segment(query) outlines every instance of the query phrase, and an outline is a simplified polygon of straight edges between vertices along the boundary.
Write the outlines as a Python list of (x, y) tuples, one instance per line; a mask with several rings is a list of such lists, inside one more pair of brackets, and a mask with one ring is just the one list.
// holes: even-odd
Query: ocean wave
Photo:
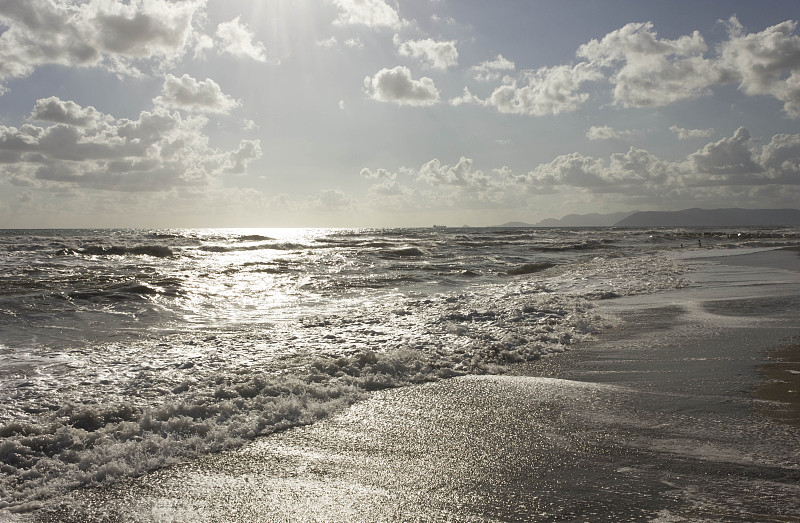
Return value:
[(508, 270), (506, 274), (513, 275), (522, 275), (540, 272), (555, 266), (555, 264), (546, 262), (538, 262), (536, 263), (530, 263), (519, 266)]
[(215, 253), (220, 253), (246, 251), (271, 250), (279, 250), (296, 251), (310, 248), (310, 245), (292, 242), (281, 242), (279, 243), (264, 243), (253, 245), (205, 245), (198, 247), (198, 250)]
[(538, 251), (549, 252), (580, 251), (587, 251), (597, 249), (604, 249), (613, 248), (613, 240), (607, 239), (600, 240), (590, 240), (571, 243), (566, 243), (558, 245), (539, 245), (535, 247)]
[(274, 238), (266, 236), (255, 234), (249, 235), (242, 235), (237, 237), (238, 241), (248, 242), (257, 241), (270, 241), (274, 240)]
[(163, 296), (174, 297), (182, 294), (181, 285), (180, 281), (175, 279), (170, 279), (151, 283), (136, 281), (118, 283), (105, 288), (83, 289), (78, 289), (55, 295), (58, 296), (63, 296), (71, 300), (80, 300), (95, 301), (99, 299), (103, 300), (120, 301), (133, 299), (146, 298), (154, 296)]
[(420, 248), (412, 246), (398, 248), (388, 249), (378, 251), (378, 256), (387, 259), (392, 259), (414, 257), (421, 257), (425, 256), (425, 252), (420, 249)]
[[(208, 357), (194, 356), (188, 363), (165, 365), (152, 360), (128, 371), (111, 355), (107, 366), (117, 375), (126, 377), (118, 382), (106, 381), (107, 393), (88, 401), (75, 397), (55, 396), (56, 406), (0, 427), (0, 459), (5, 473), (0, 480), (0, 508), (26, 510), (66, 489), (93, 484), (105, 484), (200, 455), (236, 447), (259, 436), (321, 419), (363, 398), (372, 391), (470, 374), (501, 372), (508, 363), (530, 361), (584, 339), (609, 326), (608, 320), (596, 314), (586, 300), (566, 299), (530, 288), (500, 295), (489, 301), (487, 296), (443, 296), (434, 300), (410, 300), (400, 304), (384, 304), (369, 310), (303, 319), (302, 335), (292, 328), (293, 351), (310, 356), (293, 367), (258, 371), (258, 366), (242, 367), (231, 373), (232, 362), (215, 360), (221, 341), (207, 338)], [(405, 334), (389, 335), (383, 330), (396, 323)], [(375, 324), (375, 316), (393, 318), (389, 323)], [(302, 339), (317, 349), (303, 351)], [(224, 353), (235, 355), (238, 347), (229, 347)]]
[(171, 248), (163, 245), (140, 245), (128, 247), (124, 246), (113, 246), (93, 245), (81, 248), (73, 249), (65, 247), (56, 252), (57, 255), (76, 255), (99, 256), (114, 256), (143, 255), (162, 258), (167, 257), (173, 257), (175, 254)]

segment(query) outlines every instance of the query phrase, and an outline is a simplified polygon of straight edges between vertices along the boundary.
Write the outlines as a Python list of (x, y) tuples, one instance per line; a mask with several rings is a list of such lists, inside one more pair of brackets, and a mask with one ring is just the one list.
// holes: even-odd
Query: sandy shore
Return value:
[(792, 344), (777, 348), (768, 354), (769, 362), (761, 364), (759, 369), (766, 379), (755, 389), (758, 397), (769, 402), (768, 406), (763, 407), (764, 412), (776, 419), (800, 428), (800, 344)]
[[(421, 386), (381, 391), (328, 420), (259, 439), (239, 451), (218, 454), (108, 488), (77, 491), (62, 499), (60, 507), (37, 515), (45, 521), (533, 521), (800, 521), (800, 436), (796, 427), (764, 414), (765, 410), (784, 409), (789, 388), (774, 397), (767, 381), (794, 376), (782, 362), (771, 363), (765, 355), (798, 334), (796, 288), (789, 288), (776, 273), (773, 292), (746, 293), (734, 282), (756, 268), (731, 264), (725, 269), (697, 275), (712, 292), (687, 290), (653, 296), (608, 301), (603, 307), (627, 319), (627, 327), (564, 354), (515, 368), (513, 375), (463, 377)], [(796, 346), (792, 354), (772, 353), (771, 357), (797, 360)]]

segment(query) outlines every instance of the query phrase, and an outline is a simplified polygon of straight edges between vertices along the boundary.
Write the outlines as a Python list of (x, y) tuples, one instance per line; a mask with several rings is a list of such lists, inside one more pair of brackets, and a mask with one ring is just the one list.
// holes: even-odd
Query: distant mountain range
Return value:
[(745, 209), (731, 208), (710, 210), (695, 208), (681, 211), (668, 212), (652, 211), (636, 212), (616, 223), (615, 226), (624, 227), (692, 226), (727, 226), (731, 227), (746, 226), (777, 226), (800, 225), (800, 210), (792, 209)]
[(590, 227), (594, 226), (599, 227), (606, 227), (615, 225), (617, 222), (633, 214), (636, 211), (605, 214), (593, 213), (584, 215), (574, 214), (570, 214), (558, 219), (548, 218), (533, 224), (522, 222), (508, 222), (498, 227)]
[(546, 219), (533, 224), (521, 222), (508, 222), (500, 227), (607, 227), (611, 226), (624, 227), (697, 226), (725, 226), (729, 227), (748, 226), (775, 226), (800, 225), (800, 209), (750, 209), (728, 208), (710, 210), (694, 208), (678, 211), (637, 211), (602, 214), (595, 213), (583, 215), (573, 214), (567, 215), (560, 219)]

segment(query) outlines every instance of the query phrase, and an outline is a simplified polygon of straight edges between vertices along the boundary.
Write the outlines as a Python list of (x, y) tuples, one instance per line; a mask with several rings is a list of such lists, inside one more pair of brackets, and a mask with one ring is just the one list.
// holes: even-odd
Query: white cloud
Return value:
[(586, 133), (586, 137), (590, 140), (600, 140), (617, 139), (620, 137), (619, 133), (609, 126), (592, 126)]
[(260, 145), (260, 140), (241, 140), (239, 147), (236, 151), (232, 151), (224, 154), (223, 169), (223, 173), (242, 174), (246, 172), (249, 164), (254, 160), (262, 156), (262, 151)]
[[(516, 80), (506, 77), (488, 98), (482, 100), (465, 90), (462, 96), (451, 99), (451, 105), (470, 103), (494, 107), (501, 112), (537, 116), (575, 111), (589, 99), (589, 93), (579, 91), (584, 82), (606, 80), (612, 84), (613, 104), (622, 107), (659, 107), (707, 95), (717, 86), (738, 82), (740, 91), (748, 95), (770, 95), (784, 103), (784, 112), (788, 117), (800, 118), (800, 36), (796, 35), (797, 23), (791, 20), (770, 27), (761, 32), (746, 34), (735, 16), (728, 21), (728, 39), (717, 46), (711, 55), (705, 40), (698, 31), (672, 39), (659, 38), (651, 22), (631, 23), (580, 46), (576, 55), (586, 60), (575, 65), (560, 65), (522, 72)], [(495, 60), (484, 62), (470, 69), (478, 81), (499, 80), (502, 71), (514, 69), (514, 63), (499, 55)], [(688, 132), (687, 137), (701, 137), (700, 132)]]
[(45, 99), (41, 99), (37, 101), (31, 114), (30, 119), (35, 120), (67, 124), (79, 127), (86, 127), (95, 126), (106, 119), (104, 115), (93, 107), (82, 107), (71, 101), (63, 101), (56, 97), (50, 97)]
[(768, 170), (775, 177), (787, 177), (794, 184), (800, 183), (800, 134), (790, 135), (784, 134), (774, 135), (770, 143), (763, 147), (760, 158), (760, 162), (764, 169)]
[(651, 22), (630, 24), (609, 33), (599, 40), (595, 39), (579, 47), (577, 54), (598, 67), (610, 70), (609, 81), (614, 85), (612, 93), (615, 104), (625, 107), (657, 107), (710, 94), (714, 86), (737, 82), (741, 91), (749, 95), (770, 95), (783, 102), (786, 115), (795, 118), (800, 117), (800, 36), (795, 35), (797, 23), (790, 20), (768, 28), (758, 33), (747, 34), (735, 16), (728, 21), (728, 39), (718, 46), (715, 55), (707, 56), (708, 47), (698, 31), (672, 40), (659, 38)]
[(318, 40), (316, 43), (317, 46), (325, 48), (333, 48), (337, 47), (338, 43), (336, 36), (331, 36), (330, 38), (322, 40)]
[(627, 140), (634, 136), (640, 135), (649, 131), (645, 130), (619, 130), (609, 126), (605, 125), (603, 126), (591, 126), (589, 130), (585, 133), (586, 137), (590, 140), (608, 140), (612, 139)]
[(239, 102), (224, 94), (218, 84), (210, 79), (199, 81), (185, 73), (180, 79), (168, 73), (162, 88), (162, 95), (153, 100), (156, 105), (196, 112), (217, 113), (227, 114), (233, 109), (240, 106)]
[(399, 16), (395, 9), (382, 0), (332, 0), (333, 4), (339, 9), (339, 17), (333, 22), (338, 25), (362, 25), (375, 28), (382, 27), (394, 28), (396, 29), (401, 27), (406, 24)]
[(491, 184), (489, 178), (480, 170), (472, 171), (473, 160), (462, 156), (457, 164), (452, 166), (446, 165), (442, 165), (438, 159), (433, 159), (422, 166), (417, 173), (417, 179), (421, 180), (430, 185), (451, 185), (464, 187), (477, 188), (486, 187)]
[(195, 51), (194, 54), (194, 58), (199, 59), (205, 56), (206, 51), (214, 48), (214, 41), (212, 37), (208, 35), (203, 34), (201, 35), (195, 35), (195, 41), (193, 46)]
[(726, 198), (748, 186), (754, 188), (766, 185), (800, 185), (800, 135), (777, 135), (758, 153), (749, 132), (744, 128), (739, 128), (732, 137), (709, 143), (683, 161), (669, 161), (661, 159), (644, 150), (632, 147), (625, 153), (613, 154), (606, 160), (574, 153), (559, 156), (552, 161), (538, 166), (523, 177), (532, 192), (549, 192), (570, 187), (577, 187), (594, 193), (615, 194), (652, 202), (671, 194), (680, 194), (685, 201), (701, 201), (705, 198)]
[(787, 115), (794, 118), (800, 117), (800, 36), (793, 34), (797, 27), (797, 22), (789, 20), (766, 29), (758, 33), (745, 34), (742, 26), (734, 15), (728, 22), (729, 40), (723, 43), (721, 50), (720, 63), (735, 80), (739, 82), (739, 88), (744, 92), (751, 95), (771, 95), (784, 103), (784, 109)]
[(518, 87), (517, 82), (496, 88), (485, 103), (503, 113), (520, 114), (535, 116), (553, 115), (577, 110), (588, 99), (589, 95), (578, 91), (582, 83), (602, 78), (600, 74), (592, 65), (580, 63), (574, 66), (545, 67), (535, 71), (527, 71), (523, 73), (522, 80), (526, 84)]
[[(329, 38), (324, 40), (320, 40), (316, 42), (316, 46), (331, 49), (337, 48), (339, 46), (339, 42), (335, 35)], [(362, 49), (364, 46), (362, 41), (357, 37), (347, 38), (343, 43), (343, 45), (348, 48), (355, 49)]]
[(368, 168), (361, 168), (360, 175), (366, 179), (385, 179), (394, 180), (397, 178), (397, 174), (389, 171), (383, 168), (380, 168), (374, 171)]
[(444, 208), (465, 208), (478, 209), (520, 205), (520, 195), (524, 193), (515, 183), (513, 175), (508, 168), (496, 169), (489, 174), (473, 167), (473, 159), (462, 156), (454, 165), (444, 164), (436, 158), (423, 164), (419, 169), (401, 167), (397, 173), (381, 168), (374, 170), (366, 168), (362, 169), (361, 174), (364, 178), (378, 181), (368, 189), (368, 196), (372, 199), (371, 204), (377, 209), (398, 211), (419, 210), (440, 210)]
[(259, 62), (267, 62), (265, 46), (260, 42), (254, 41), (254, 36), (251, 30), (245, 25), (240, 22), (240, 17), (238, 16), (232, 20), (219, 24), (216, 32), (216, 36), (220, 43), (221, 47), (221, 52), (226, 52), (238, 57), (247, 57)]
[(470, 69), (475, 79), (479, 81), (493, 81), (498, 79), (502, 71), (512, 71), (516, 68), (514, 62), (507, 59), (500, 54), (498, 54), (494, 60), (484, 61)]
[(370, 97), (376, 100), (386, 102), (393, 102), (399, 105), (426, 106), (435, 104), (439, 102), (439, 92), (432, 79), (425, 77), (418, 80), (413, 80), (409, 68), (398, 66), (392, 69), (382, 69), (373, 77), (366, 77), (364, 81), (365, 88)]
[(202, 116), (182, 117), (178, 112), (172, 113), (163, 108), (141, 112), (136, 120), (114, 118), (73, 103), (51, 98), (38, 101), (32, 114), (58, 122), (46, 127), (25, 125), (20, 128), (0, 126), (0, 160), (5, 164), (2, 173), (11, 184), (53, 190), (78, 188), (126, 192), (162, 192), (178, 187), (203, 187), (213, 185), (216, 179), (227, 172), (242, 173), (249, 162), (261, 156), (259, 141), (242, 141), (238, 149), (229, 152), (210, 147), (208, 138), (202, 131), (208, 120)]
[(408, 56), (421, 59), (433, 68), (444, 70), (450, 67), (456, 66), (458, 62), (458, 52), (454, 41), (436, 41), (431, 39), (400, 41), (399, 36), (395, 35), (393, 40), (397, 48), (398, 52), (401, 56)]
[(449, 103), (454, 106), (459, 106), (463, 104), (485, 105), (485, 101), (476, 96), (466, 87), (464, 87), (461, 96), (450, 99)]
[(344, 45), (349, 48), (356, 49), (362, 49), (364, 46), (363, 42), (358, 37), (354, 37), (346, 40), (345, 39)]
[(670, 131), (678, 135), (678, 140), (688, 140), (698, 138), (706, 138), (710, 137), (714, 133), (714, 129), (710, 128), (706, 129), (688, 129), (682, 128), (674, 125), (669, 127)]
[(708, 174), (742, 174), (759, 172), (761, 168), (756, 164), (754, 153), (750, 146), (752, 140), (750, 133), (743, 127), (739, 127), (732, 138), (724, 138), (718, 141), (707, 144), (704, 148), (689, 156), (689, 160), (696, 172)]
[(205, 0), (189, 0), (182, 2), (159, 0), (123, 2), (116, 0), (93, 0), (78, 4), (64, 0), (27, 0), (0, 3), (0, 24), (9, 27), (0, 37), (0, 81), (29, 75), (39, 66), (49, 64), (90, 67), (103, 67), (114, 72), (135, 75), (140, 73), (136, 67), (146, 63), (154, 63), (158, 66), (177, 59), (184, 54), (194, 34), (193, 22), (204, 13)]
[(800, 134), (775, 136), (760, 152), (749, 148), (753, 143), (748, 132), (742, 127), (730, 138), (709, 144), (682, 161), (665, 160), (643, 149), (630, 147), (627, 152), (613, 154), (606, 158), (598, 158), (577, 153), (561, 155), (549, 162), (538, 165), (525, 174), (515, 176), (509, 167), (494, 168), (489, 172), (474, 168), (473, 160), (463, 156), (453, 165), (445, 164), (435, 158), (416, 169), (402, 167), (396, 172), (383, 169), (362, 169), (361, 177), (376, 181), (368, 190), (373, 208), (385, 210), (427, 210), (449, 208), (468, 209), (530, 207), (546, 195), (557, 193), (589, 202), (613, 203), (627, 206), (644, 205), (707, 205), (723, 200), (731, 202), (788, 201), (797, 196), (800, 183)]
[(662, 106), (681, 100), (689, 99), (708, 94), (711, 86), (723, 80), (723, 76), (713, 61), (705, 58), (702, 54), (708, 49), (704, 39), (698, 32), (671, 40), (658, 38), (651, 22), (643, 23), (631, 23), (606, 35), (600, 40), (593, 39), (579, 48), (577, 54), (598, 66), (616, 68), (609, 80), (614, 84), (613, 95), (615, 103), (626, 107), (647, 107)]
[(328, 211), (345, 211), (354, 209), (356, 206), (356, 202), (353, 198), (349, 196), (341, 189), (324, 189), (315, 196), (306, 200), (304, 206), (310, 209)]
[(656, 188), (662, 188), (667, 181), (672, 180), (680, 173), (676, 164), (664, 161), (644, 150), (632, 147), (625, 153), (616, 153), (611, 155), (608, 161), (575, 153), (559, 156), (550, 163), (539, 165), (526, 176), (528, 182), (534, 186), (569, 186), (583, 188), (602, 193), (639, 193), (644, 194)]

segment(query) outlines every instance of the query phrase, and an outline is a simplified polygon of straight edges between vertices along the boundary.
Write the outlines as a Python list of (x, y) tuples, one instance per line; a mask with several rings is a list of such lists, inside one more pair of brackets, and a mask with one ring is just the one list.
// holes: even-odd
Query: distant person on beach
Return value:
[(702, 244), (700, 239), (698, 239), (698, 247), (702, 247)]

